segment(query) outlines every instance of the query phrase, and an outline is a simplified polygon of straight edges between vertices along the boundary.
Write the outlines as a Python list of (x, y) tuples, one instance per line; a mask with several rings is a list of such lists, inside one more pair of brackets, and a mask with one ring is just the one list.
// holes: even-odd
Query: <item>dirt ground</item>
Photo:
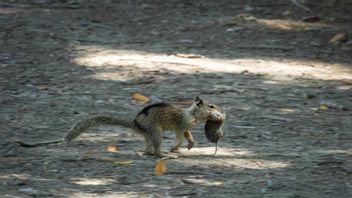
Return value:
[[(318, 0), (295, 1), (286, 0), (240, 1), (132, 0), (127, 1), (33, 0), (1, 0), (0, 5), (0, 147), (0, 198), (26, 197), (227, 197), (352, 197), (352, 11), (352, 2), (347, 0)], [(66, 144), (55, 144), (31, 148), (21, 147), (13, 142), (17, 140), (36, 141), (60, 138), (79, 120), (98, 115), (121, 117), (134, 115), (147, 104), (132, 98), (132, 93), (140, 93), (150, 98), (151, 102), (183, 102), (199, 96), (226, 109), (227, 118), (223, 128), (226, 135), (219, 144), (218, 154), (213, 157), (214, 145), (206, 140), (202, 123), (192, 131), (196, 146), (188, 152), (185, 142), (178, 158), (165, 160), (166, 172), (158, 177), (154, 170), (158, 159), (152, 156), (143, 155), (144, 141), (129, 129), (117, 126), (103, 126), (90, 129), (73, 142)], [(168, 151), (174, 140), (174, 133), (165, 133), (163, 148)], [(116, 152), (108, 152), (107, 147), (112, 144)]]

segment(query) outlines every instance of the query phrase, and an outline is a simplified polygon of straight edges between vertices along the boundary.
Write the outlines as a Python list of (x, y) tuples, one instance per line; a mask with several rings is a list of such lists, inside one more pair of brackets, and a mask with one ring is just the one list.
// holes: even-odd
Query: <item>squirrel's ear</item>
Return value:
[(197, 106), (199, 106), (203, 105), (203, 100), (197, 96), (196, 95), (195, 102)]

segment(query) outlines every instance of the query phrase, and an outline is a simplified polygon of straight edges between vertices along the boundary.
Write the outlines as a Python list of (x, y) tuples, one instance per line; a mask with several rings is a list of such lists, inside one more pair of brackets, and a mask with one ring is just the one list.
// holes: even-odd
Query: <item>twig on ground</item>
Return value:
[(269, 115), (266, 116), (261, 116), (262, 118), (275, 120), (287, 122), (291, 122), (293, 120), (291, 119), (280, 117)]
[(298, 7), (308, 12), (311, 12), (311, 9), (297, 2), (297, 0), (291, 0), (292, 3)]
[(254, 129), (257, 127), (253, 126), (245, 126), (235, 125), (231, 125), (235, 127), (235, 128), (246, 129)]

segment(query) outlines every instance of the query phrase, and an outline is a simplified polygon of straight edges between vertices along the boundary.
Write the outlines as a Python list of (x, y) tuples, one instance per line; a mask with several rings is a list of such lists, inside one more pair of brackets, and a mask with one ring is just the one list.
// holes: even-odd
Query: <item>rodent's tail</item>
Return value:
[(215, 151), (213, 155), (215, 156), (217, 152), (218, 148), (218, 140), (215, 144)]
[(82, 121), (78, 123), (66, 133), (66, 135), (62, 138), (54, 140), (43, 141), (37, 142), (30, 142), (16, 141), (14, 142), (20, 145), (20, 146), (27, 147), (33, 147), (41, 145), (64, 142), (68, 142), (79, 136), (81, 134), (86, 130), (91, 127), (97, 126), (100, 125), (118, 125), (127, 127), (132, 128), (132, 119), (123, 119), (108, 117), (103, 116), (99, 116), (97, 117), (93, 117)]

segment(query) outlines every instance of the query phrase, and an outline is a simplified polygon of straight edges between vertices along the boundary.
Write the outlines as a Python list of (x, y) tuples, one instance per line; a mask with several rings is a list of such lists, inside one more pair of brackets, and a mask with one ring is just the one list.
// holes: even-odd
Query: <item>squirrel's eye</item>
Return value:
[(211, 109), (215, 108), (214, 105), (209, 105), (209, 108), (213, 108)]

